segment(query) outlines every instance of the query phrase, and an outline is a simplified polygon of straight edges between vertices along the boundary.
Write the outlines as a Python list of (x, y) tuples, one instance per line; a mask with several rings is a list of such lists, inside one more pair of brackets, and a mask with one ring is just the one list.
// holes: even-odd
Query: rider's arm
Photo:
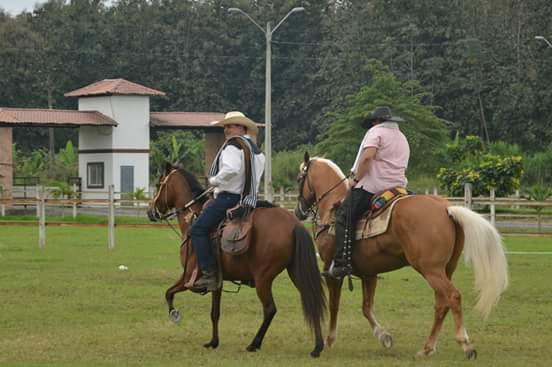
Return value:
[(232, 145), (227, 145), (224, 149), (220, 157), (220, 167), (219, 171), (216, 176), (209, 178), (210, 185), (214, 186), (218, 186), (222, 183), (238, 175), (241, 169), (243, 162), (243, 151)]
[(363, 150), (359, 159), (357, 171), (353, 173), (356, 180), (360, 180), (363, 176), (367, 174), (371, 160), (375, 157), (378, 148), (370, 146), (364, 149)]

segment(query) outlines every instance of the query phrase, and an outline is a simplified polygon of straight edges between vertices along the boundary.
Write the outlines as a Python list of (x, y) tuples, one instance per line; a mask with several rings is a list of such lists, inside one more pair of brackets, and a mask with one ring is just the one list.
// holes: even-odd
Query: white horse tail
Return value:
[(495, 228), (485, 219), (481, 215), (461, 206), (450, 206), (447, 210), (452, 219), (462, 227), (465, 236), (464, 247), (464, 256), (466, 264), (472, 264), (474, 270), (475, 282), (475, 288), (479, 294), (479, 297), (475, 307), (483, 316), (486, 320), (494, 305), (499, 301), (501, 293), (508, 287), (508, 267), (501, 236)]

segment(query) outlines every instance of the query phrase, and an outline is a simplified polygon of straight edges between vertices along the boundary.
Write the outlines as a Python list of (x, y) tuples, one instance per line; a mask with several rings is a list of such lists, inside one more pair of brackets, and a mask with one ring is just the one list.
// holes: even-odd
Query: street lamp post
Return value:
[(244, 15), (264, 33), (266, 40), (266, 63), (265, 86), (265, 155), (264, 192), (265, 200), (272, 201), (273, 197), (272, 182), (271, 155), (272, 148), (271, 147), (271, 49), (272, 35), (292, 13), (304, 11), (304, 7), (295, 7), (289, 11), (275, 27), (271, 30), (271, 23), (267, 22), (265, 31), (250, 15), (238, 8), (229, 8), (227, 12), (238, 12)]
[(535, 36), (535, 39), (538, 40), (542, 40), (546, 43), (549, 48), (552, 48), (552, 43), (549, 42), (545, 37), (541, 36)]

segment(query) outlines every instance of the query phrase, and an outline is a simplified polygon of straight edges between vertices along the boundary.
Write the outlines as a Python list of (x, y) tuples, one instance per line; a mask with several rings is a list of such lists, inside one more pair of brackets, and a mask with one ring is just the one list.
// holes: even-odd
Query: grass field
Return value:
[[(210, 339), (210, 297), (183, 292), (176, 296), (176, 304), (183, 316), (182, 322), (176, 326), (167, 320), (164, 292), (179, 276), (178, 243), (174, 233), (169, 228), (117, 228), (116, 233), (116, 249), (107, 250), (107, 230), (100, 228), (48, 227), (46, 249), (38, 249), (37, 228), (28, 226), (0, 226), (0, 366), (365, 366), (549, 366), (552, 360), (552, 255), (524, 254), (509, 254), (511, 285), (488, 320), (484, 322), (474, 310), (473, 275), (462, 263), (456, 273), (454, 282), (462, 292), (467, 330), (479, 353), (477, 361), (467, 361), (454, 340), (452, 318), (448, 316), (440, 336), (436, 354), (428, 359), (419, 360), (414, 358), (429, 333), (433, 317), (433, 293), (420, 276), (409, 268), (383, 275), (376, 294), (376, 314), (380, 322), (393, 334), (395, 345), (389, 350), (384, 350), (372, 335), (367, 321), (363, 318), (360, 307), (361, 293), (358, 280), (354, 292), (343, 293), (337, 342), (331, 350), (325, 349), (320, 359), (314, 360), (307, 356), (313, 346), (313, 341), (303, 322), (298, 294), (284, 272), (274, 284), (274, 297), (279, 309), (259, 353), (244, 352), (260, 325), (262, 314), (254, 289), (245, 287), (237, 294), (222, 294), (221, 343), (217, 350), (205, 350), (201, 345)], [(552, 251), (552, 237), (504, 237), (508, 251), (539, 252)], [(128, 271), (117, 270), (120, 264), (128, 265)], [(225, 284), (226, 289), (234, 289), (233, 284)]]

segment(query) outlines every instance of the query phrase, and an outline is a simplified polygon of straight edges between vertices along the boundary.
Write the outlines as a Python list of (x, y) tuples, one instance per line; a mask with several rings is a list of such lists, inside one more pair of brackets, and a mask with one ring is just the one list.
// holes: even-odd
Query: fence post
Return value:
[[(35, 186), (35, 194), (37, 203), (36, 208), (36, 217), (39, 218), (40, 218), (40, 208), (39, 203), (41, 199), (40, 196), (40, 190), (41, 192), (40, 186), (36, 185)], [(26, 190), (26, 188), (23, 189)]]
[(285, 191), (283, 186), (281, 187), (280, 188), (280, 201), (282, 204), (285, 200)]
[[(5, 217), (5, 204), (6, 203), (2, 202), (0, 204), (0, 215), (3, 217)], [(3, 191), (2, 189), (0, 192), (0, 199), (2, 199), (4, 198)]]
[(471, 209), (472, 207), (472, 184), (470, 183), (465, 183), (464, 188), (464, 207)]
[(36, 187), (38, 197), (37, 204), (37, 209), (39, 217), (39, 248), (45, 248), (45, 244), (46, 240), (45, 235), (45, 192), (44, 187)]
[(495, 203), (495, 189), (493, 186), (490, 190), (490, 202), (491, 200), (490, 208), (491, 224), (496, 227), (496, 222)]
[(72, 186), (73, 196), (73, 203), (72, 208), (73, 214), (73, 218), (74, 220), (77, 216), (77, 195), (78, 197), (77, 191), (77, 187), (75, 183), (74, 182)]
[(109, 185), (109, 190), (108, 199), (109, 203), (108, 218), (108, 248), (112, 250), (115, 246), (114, 233), (114, 211), (115, 213), (114, 206), (114, 185)]
[[(518, 188), (515, 192), (515, 199), (518, 200), (520, 199), (520, 191)], [(513, 207), (513, 209), (519, 209), (519, 204), (515, 204)]]
[(438, 195), (438, 191), (437, 187), (433, 187), (433, 195), (437, 196)]
[(427, 187), (425, 190), (425, 195), (429, 195), (429, 190)]

